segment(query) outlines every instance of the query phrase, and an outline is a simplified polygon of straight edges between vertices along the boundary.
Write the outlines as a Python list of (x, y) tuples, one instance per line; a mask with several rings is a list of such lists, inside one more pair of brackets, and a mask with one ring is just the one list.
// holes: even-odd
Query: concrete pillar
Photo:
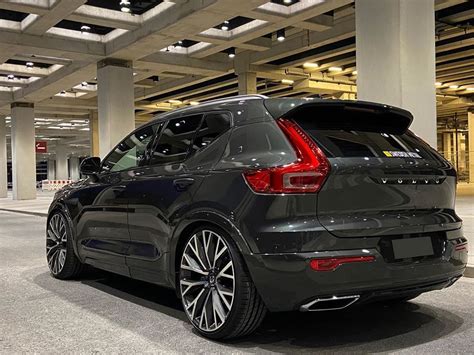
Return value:
[(256, 94), (257, 92), (257, 77), (255, 72), (243, 72), (238, 74), (238, 89), (239, 95), (243, 95)]
[(135, 128), (134, 99), (133, 70), (131, 62), (109, 58), (98, 63), (97, 77), (98, 81), (98, 113), (99, 135), (99, 149), (100, 157), (102, 158), (118, 143)]
[(356, 25), (357, 83), (358, 99), (363, 100), (380, 102), (405, 108), (413, 113), (415, 119), (410, 128), (435, 148), (436, 146), (436, 110), (435, 83), (435, 35), (434, 0), (356, 0)]
[(33, 103), (16, 102), (11, 104), (11, 140), (12, 158), (13, 200), (19, 200), (36, 199), (36, 164), (35, 141), (34, 110)]
[(4, 116), (0, 116), (0, 198), (7, 197), (7, 154), (6, 133), (6, 125)]
[(47, 166), (47, 179), (50, 180), (54, 180), (56, 179), (55, 164), (55, 160), (51, 159), (48, 159)]
[(454, 135), (450, 132), (445, 132), (447, 133), (443, 133), (443, 154), (446, 159), (452, 162), (452, 135)]
[(69, 175), (71, 179), (71, 180), (75, 181), (79, 180), (80, 176), (79, 169), (79, 158), (74, 156), (71, 156), (69, 159)]
[(59, 143), (56, 146), (56, 179), (59, 180), (67, 180), (69, 177), (68, 164), (67, 153), (68, 155), (68, 150), (66, 145)]
[(470, 183), (474, 183), (474, 112), (468, 112), (468, 147), (469, 167), (468, 165), (469, 173), (469, 181)]
[(99, 149), (99, 136), (98, 117), (98, 113), (95, 109), (90, 111), (89, 120), (90, 144), (90, 155), (93, 156), (98, 157), (100, 156)]

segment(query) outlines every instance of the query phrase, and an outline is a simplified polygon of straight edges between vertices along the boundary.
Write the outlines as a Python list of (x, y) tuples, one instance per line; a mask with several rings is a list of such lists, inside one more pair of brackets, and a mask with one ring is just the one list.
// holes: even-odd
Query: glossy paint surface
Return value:
[[(455, 172), (449, 164), (437, 157), (427, 161), (418, 159), (350, 158), (329, 157), (331, 172), (319, 193), (295, 194), (256, 194), (250, 189), (242, 175), (244, 170), (284, 165), (294, 161), (296, 156), (292, 148), (265, 107), (263, 98), (225, 101), (163, 115), (158, 121), (215, 111), (225, 111), (232, 115), (232, 127), (209, 145), (179, 163), (158, 165), (146, 164), (117, 172), (104, 172), (68, 187), (58, 193), (50, 209), (64, 211), (74, 232), (75, 249), (80, 260), (98, 267), (135, 278), (171, 287), (176, 287), (176, 266), (182, 250), (182, 240), (200, 225), (211, 225), (221, 228), (233, 238), (244, 257), (252, 277), (267, 306), (272, 310), (297, 309), (302, 303), (315, 296), (342, 295), (355, 291), (369, 293), (395, 286), (400, 287), (445, 281), (463, 273), (468, 253), (454, 249), (463, 239), (461, 220), (454, 212)], [(410, 238), (418, 236), (431, 236), (437, 255), (410, 260), (392, 260), (390, 254), (392, 238)], [(374, 255), (375, 263), (343, 265), (333, 272), (315, 272), (308, 267), (311, 258), (319, 257), (362, 255)], [(388, 178), (397, 180), (383, 183)]]

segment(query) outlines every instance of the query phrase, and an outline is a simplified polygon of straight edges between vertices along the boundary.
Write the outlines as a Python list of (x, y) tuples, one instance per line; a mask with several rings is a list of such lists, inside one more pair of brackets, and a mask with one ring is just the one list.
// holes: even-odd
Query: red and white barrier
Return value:
[(72, 180), (43, 180), (42, 183), (42, 191), (55, 191), (60, 189), (66, 185), (72, 183)]

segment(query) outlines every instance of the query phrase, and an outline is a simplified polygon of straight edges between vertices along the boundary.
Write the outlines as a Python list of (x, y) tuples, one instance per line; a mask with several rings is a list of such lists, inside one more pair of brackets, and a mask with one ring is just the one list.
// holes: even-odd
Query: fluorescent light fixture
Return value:
[(181, 100), (171, 99), (167, 101), (170, 103), (173, 104), (182, 104), (182, 101)]
[(457, 89), (460, 87), (457, 85), (450, 85), (449, 88), (452, 89)]
[(319, 67), (318, 63), (309, 62), (305, 62), (303, 65), (303, 68), (310, 69), (318, 68)]
[(226, 22), (225, 20), (221, 26), (221, 30), (226, 31), (230, 30), (229, 29), (229, 23), (230, 25), (229, 21), (226, 20)]
[(179, 40), (181, 41), (178, 41), (175, 45), (176, 48), (182, 48), (183, 46), (183, 41)]
[(64, 96), (65, 94), (66, 96), (66, 91), (64, 90), (63, 89), (60, 93), (60, 95)]
[(474, 91), (474, 87), (470, 87), (465, 89), (468, 91)]
[(279, 30), (278, 30), (276, 34), (277, 38), (277, 39), (279, 42), (283, 42), (285, 39), (286, 38), (285, 33), (285, 29), (281, 29)]
[(328, 71), (329, 70), (331, 72), (341, 72), (343, 69), (340, 67), (332, 66), (334, 67), (329, 67)]
[(10, 80), (14, 80), (15, 78), (16, 77), (12, 74), (8, 74), (7, 79)]
[(293, 2), (293, 0), (283, 0), (283, 3), (286, 4), (292, 4)]
[(288, 79), (282, 79), (281, 82), (283, 84), (291, 85), (294, 84), (294, 80)]
[(85, 87), (89, 85), (88, 84), (86, 81), (83, 81), (81, 84), (81, 86)]
[(191, 101), (188, 103), (192, 106), (200, 105), (199, 104), (199, 102), (197, 101)]
[(357, 70), (356, 70), (352, 72), (352, 75), (357, 75), (358, 74)]
[(122, 12), (129, 13), (131, 12), (131, 5), (129, 0), (121, 0), (120, 3), (120, 9)]
[(90, 26), (86, 25), (82, 25), (80, 29), (81, 29), (81, 32), (90, 32), (91, 28)]
[(228, 52), (228, 57), (232, 59), (233, 58), (236, 56), (235, 49), (235, 47), (232, 47), (228, 49), (227, 54)]
[(34, 63), (30, 61), (29, 61), (25, 64), (28, 70), (29, 69), (30, 69), (34, 67)]
[(440, 82), (436, 82), (435, 85), (436, 87), (440, 87), (444, 84)]

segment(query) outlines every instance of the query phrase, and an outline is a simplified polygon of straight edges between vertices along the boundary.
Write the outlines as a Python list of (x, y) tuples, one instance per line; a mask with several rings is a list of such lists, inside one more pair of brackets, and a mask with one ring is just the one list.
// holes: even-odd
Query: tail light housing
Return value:
[(297, 158), (295, 162), (283, 166), (251, 170), (244, 172), (244, 177), (250, 187), (254, 192), (270, 194), (283, 193), (311, 193), (318, 192), (322, 186), (330, 170), (330, 165), (325, 155), (312, 139), (308, 136), (298, 124), (291, 120), (281, 118), (277, 120), (277, 124), (288, 139), (295, 151)]

